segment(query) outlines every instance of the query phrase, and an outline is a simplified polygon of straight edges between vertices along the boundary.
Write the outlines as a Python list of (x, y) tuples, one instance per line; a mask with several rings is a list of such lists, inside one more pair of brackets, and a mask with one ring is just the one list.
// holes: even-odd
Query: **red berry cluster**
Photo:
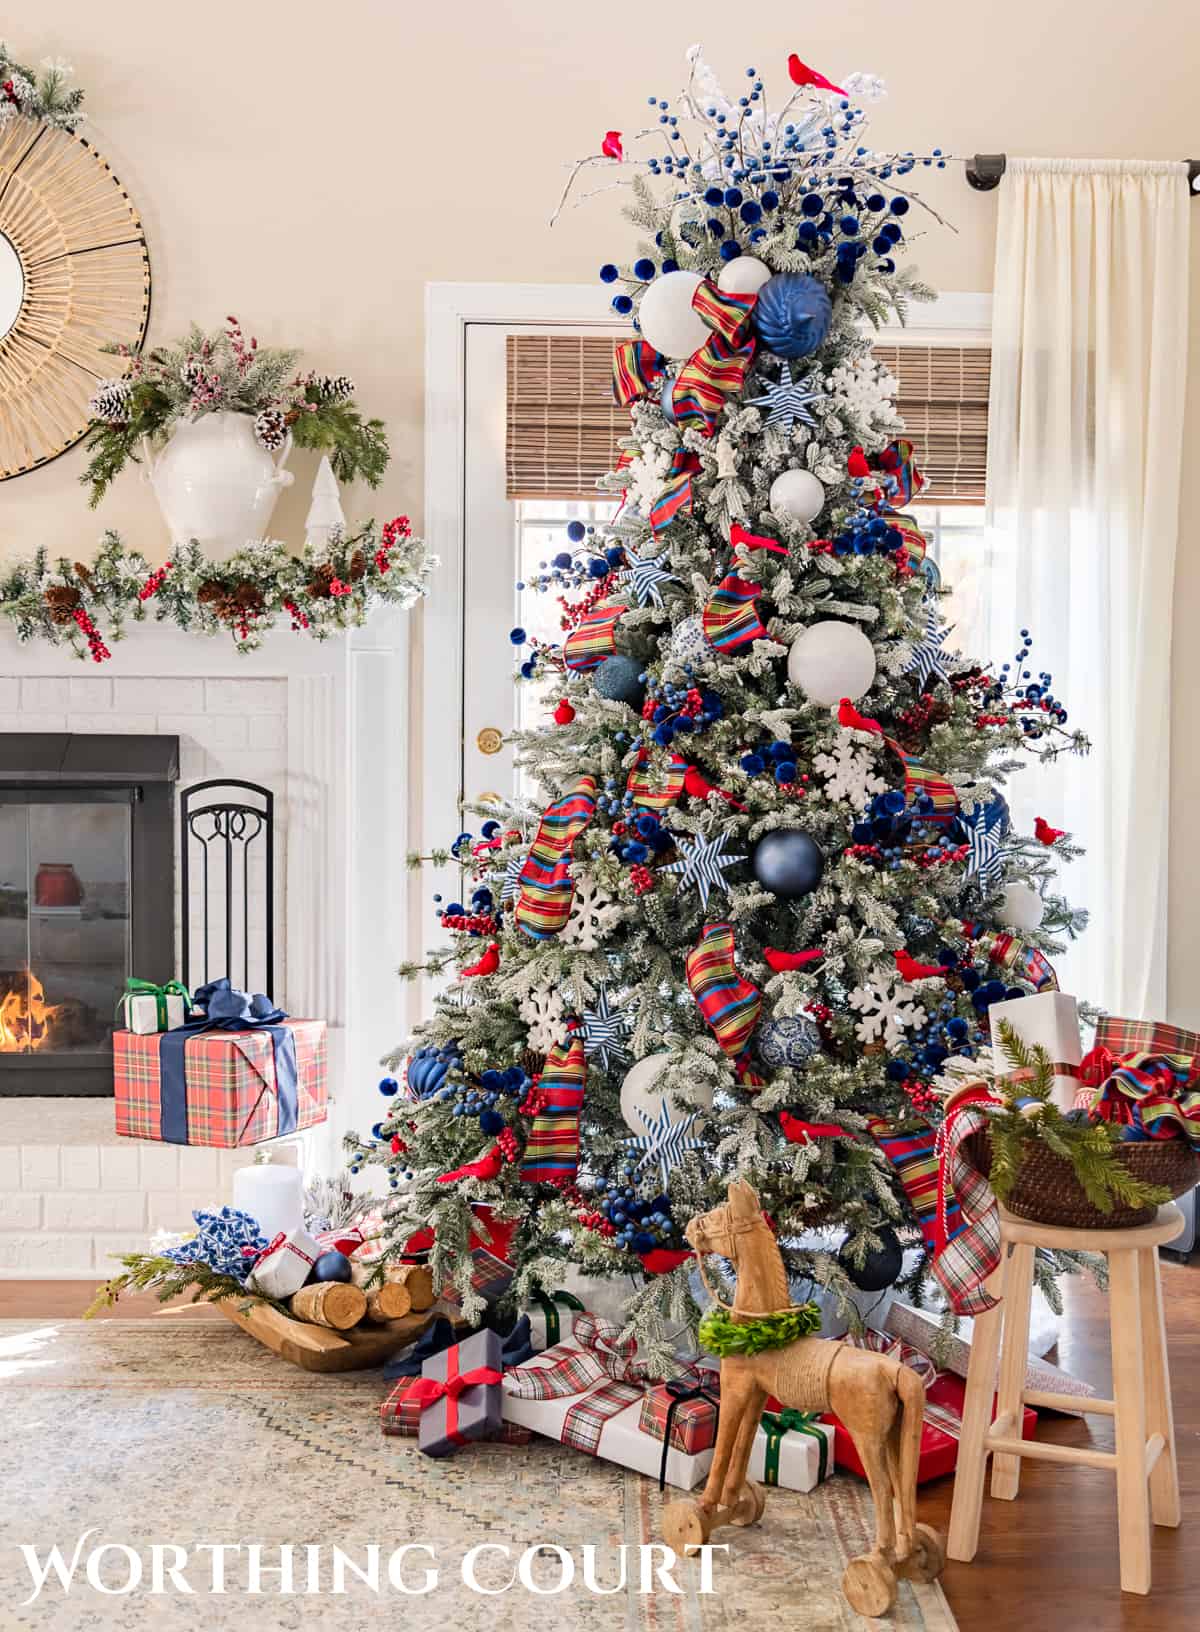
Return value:
[(605, 1238), (610, 1238), (616, 1234), (615, 1225), (601, 1213), (593, 1210), (581, 1210), (576, 1216), (577, 1222), (586, 1228), (597, 1232)]
[(923, 694), (917, 703), (902, 712), (899, 717), (899, 724), (902, 729), (915, 735), (923, 731), (928, 725), (936, 702), (931, 694)]
[(493, 934), (499, 929), (499, 920), (494, 914), (444, 914), (441, 921), (444, 928), (476, 934)]
[(597, 581), (580, 600), (574, 603), (568, 602), (564, 596), (557, 597), (563, 612), (561, 627), (567, 631), (578, 625), (586, 614), (608, 595), (615, 583), (615, 575), (609, 572), (605, 577)]
[(98, 663), (111, 657), (111, 652), (105, 643), (97, 627), (86, 610), (81, 607), (75, 609), (72, 615), (74, 620), (86, 639), (93, 660)]
[(172, 562), (168, 560), (162, 567), (153, 571), (138, 592), (139, 601), (144, 602), (153, 597), (161, 587), (168, 573), (172, 566)]
[(919, 867), (927, 869), (940, 865), (965, 863), (971, 849), (967, 843), (949, 850), (924, 850), (917, 852), (915, 858)]
[(534, 1082), (527, 1091), (518, 1109), (522, 1116), (531, 1118), (535, 1117), (543, 1111), (550, 1102), (548, 1092)]
[(846, 855), (869, 861), (882, 860), (882, 851), (878, 846), (871, 844), (856, 844), (847, 848)]
[(343, 597), (352, 594), (352, 585), (345, 582), (335, 575), (329, 584), (329, 593), (331, 597)]
[(310, 627), (310, 621), (306, 614), (297, 605), (294, 601), (288, 600), (283, 603), (292, 620), (291, 628), (296, 632)]
[[(998, 714), (981, 714), (976, 717), (975, 723), (976, 729), (983, 729), (989, 726), (1001, 726), (1009, 723), (1008, 715)], [(1014, 709), (1018, 706), (1014, 703)]]
[(811, 554), (832, 554), (834, 546), (831, 540), (827, 539), (815, 539), (808, 542), (807, 548)]
[(655, 876), (651, 869), (643, 864), (634, 864), (629, 871), (629, 878), (636, 895), (641, 896), (652, 891), (655, 887)]
[(694, 719), (703, 711), (704, 701), (698, 689), (692, 686), (687, 693), (685, 701), (678, 713)]
[(389, 553), (398, 540), (405, 539), (411, 536), (411, 525), (408, 516), (399, 516), (384, 524), (381, 535), (381, 544), (374, 557), (376, 567), (382, 573), (386, 573), (391, 565)]
[(392, 1155), (397, 1155), (405, 1153), (409, 1147), (396, 1135), (392, 1136), (390, 1147)]
[(507, 1126), (497, 1135), (496, 1143), (505, 1161), (514, 1165), (520, 1156), (521, 1148), (516, 1135), (511, 1127)]
[(903, 1091), (916, 1112), (927, 1115), (938, 1103), (938, 1097), (927, 1084), (916, 1078), (909, 1078), (902, 1085)]

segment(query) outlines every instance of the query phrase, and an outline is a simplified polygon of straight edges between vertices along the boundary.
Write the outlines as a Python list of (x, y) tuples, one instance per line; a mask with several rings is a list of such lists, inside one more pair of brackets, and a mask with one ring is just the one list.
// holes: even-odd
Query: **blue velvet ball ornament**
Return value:
[(352, 1279), (352, 1266), (349, 1258), (342, 1252), (331, 1250), (319, 1255), (314, 1264), (309, 1278), (311, 1282), (342, 1282), (349, 1283)]
[(792, 899), (804, 896), (816, 887), (822, 877), (825, 861), (822, 851), (809, 834), (797, 830), (781, 829), (767, 833), (756, 844), (752, 858), (752, 869), (758, 882), (781, 898)]
[(642, 666), (639, 661), (620, 653), (608, 657), (595, 669), (594, 682), (596, 691), (603, 698), (624, 703), (635, 709), (641, 708), (645, 692), (644, 683), (641, 678)]
[(782, 358), (795, 359), (809, 355), (821, 345), (829, 329), (832, 312), (831, 300), (824, 286), (816, 279), (806, 274), (779, 273), (772, 276), (761, 288), (752, 316), (752, 325), (762, 343), (769, 351)]
[(769, 1069), (789, 1068), (800, 1069), (821, 1049), (820, 1035), (816, 1024), (806, 1016), (797, 1015), (772, 1019), (760, 1024), (754, 1035), (754, 1045), (760, 1062)]

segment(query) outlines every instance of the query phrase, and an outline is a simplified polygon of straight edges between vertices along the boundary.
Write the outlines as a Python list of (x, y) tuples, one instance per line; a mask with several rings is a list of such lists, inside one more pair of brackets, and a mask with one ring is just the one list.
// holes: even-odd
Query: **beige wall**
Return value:
[[(602, 259), (622, 257), (628, 239), (611, 196), (570, 214), (551, 233), (546, 224), (570, 157), (594, 150), (604, 128), (636, 129), (650, 92), (669, 96), (681, 85), (683, 48), (700, 39), (730, 88), (749, 62), (780, 87), (789, 49), (835, 77), (858, 67), (883, 73), (893, 90), (874, 121), (877, 146), (1052, 155), (1200, 157), (1194, 105), (1200, 38), (1190, 0), (1010, 0), (1003, 5), (842, 0), (835, 7), (764, 2), (741, 10), (722, 0), (622, 8), (532, 0), (509, 6), (462, 0), (456, 5), (310, 0), (210, 0), (186, 8), (143, 0), (45, 0), (5, 29), (19, 56), (65, 55), (88, 92), (95, 140), (137, 200), (149, 233), (154, 271), (153, 339), (234, 312), (266, 342), (302, 343), (313, 364), (352, 373), (364, 404), (388, 420), (395, 457), (381, 496), (354, 495), (357, 514), (420, 513), (423, 284), (428, 280), (589, 281)], [(1200, 872), (1189, 852), (1200, 790), (1191, 699), (1200, 691), (1198, 482), (1189, 469), (1178, 575), (1172, 902), (1172, 1019), (1200, 1024)], [(133, 474), (124, 477), (94, 517), (76, 480), (84, 462), (79, 450), (0, 489), (0, 557), (42, 542), (66, 552), (89, 549), (101, 524), (117, 526), (151, 554), (163, 554), (157, 512)], [(943, 289), (989, 289), (997, 196), (972, 193), (955, 167), (929, 177), (928, 197), (959, 231), (931, 227), (914, 246), (920, 268)], [(297, 460), (301, 480), (279, 509), (277, 532), (296, 536), (307, 501), (308, 465)], [(1200, 393), (1200, 348), (1192, 342), (1192, 446)], [(1200, 315), (1200, 253), (1194, 248), (1193, 309)]]

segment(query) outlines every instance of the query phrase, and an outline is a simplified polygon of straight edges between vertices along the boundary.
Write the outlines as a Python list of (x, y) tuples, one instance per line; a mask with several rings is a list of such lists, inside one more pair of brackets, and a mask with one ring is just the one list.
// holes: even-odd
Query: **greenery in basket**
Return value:
[(258, 345), (257, 338), (246, 338), (237, 318), (228, 317), (225, 329), (207, 333), (195, 324), (181, 342), (137, 356), (124, 347), (107, 348), (129, 360), (126, 374), (100, 382), (89, 404), (90, 427), (85, 444), (92, 456), (80, 480), (89, 487), (93, 508), (128, 461), (138, 461), (143, 439), (164, 440), (178, 421), (224, 411), (251, 416), (256, 440), (269, 453), (282, 449), (289, 433), (296, 445), (328, 454), (336, 477), (344, 484), (360, 477), (372, 488), (379, 487), (390, 457), (383, 421), (364, 418), (353, 402), (355, 384), (348, 376), (295, 372), (299, 351)]
[(295, 1319), (287, 1305), (264, 1295), (248, 1292), (243, 1283), (234, 1277), (218, 1273), (204, 1262), (179, 1263), (171, 1258), (151, 1252), (118, 1255), (125, 1271), (102, 1284), (83, 1318), (89, 1318), (116, 1305), (122, 1293), (129, 1291), (153, 1291), (160, 1302), (165, 1303), (191, 1290), (191, 1302), (207, 1301), (216, 1302), (228, 1297), (238, 1297), (244, 1309), (260, 1303), (268, 1305), (291, 1319)]
[[(1117, 1203), (1134, 1209), (1169, 1201), (1171, 1192), (1137, 1177), (1115, 1157), (1122, 1138), (1119, 1124), (1068, 1117), (1053, 1104), (1054, 1070), (1045, 1047), (1028, 1047), (1005, 1020), (999, 1031), (1004, 1050), (1020, 1071), (1033, 1073), (1028, 1080), (999, 1085), (1004, 1107), (989, 1110), (991, 1152), (990, 1185), (1001, 1203), (1012, 1193), (1026, 1148), (1036, 1140), (1070, 1163), (1077, 1180), (1091, 1204), (1105, 1214)], [(1040, 1110), (1019, 1109), (1019, 1101), (1039, 1100)]]

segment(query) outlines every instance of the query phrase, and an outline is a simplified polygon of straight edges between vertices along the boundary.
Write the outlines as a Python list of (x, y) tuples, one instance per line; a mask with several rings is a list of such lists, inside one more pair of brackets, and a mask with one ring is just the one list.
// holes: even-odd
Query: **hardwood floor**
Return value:
[[(1200, 1552), (1189, 1523), (1200, 1495), (1200, 1265), (1163, 1264), (1163, 1276), (1184, 1523), (1178, 1531), (1153, 1530), (1153, 1589), (1147, 1598), (1120, 1593), (1114, 1480), (1106, 1471), (1024, 1462), (1019, 1497), (1011, 1504), (985, 1496), (980, 1551), (972, 1565), (948, 1563), (942, 1583), (964, 1632), (1159, 1632), (1164, 1626), (1190, 1626), (1200, 1585)], [(1110, 1390), (1107, 1299), (1083, 1280), (1065, 1285), (1067, 1307), (1057, 1358), (1065, 1368), (1095, 1383), (1103, 1394)], [(94, 1288), (79, 1283), (0, 1282), (0, 1318), (69, 1318), (81, 1314)], [(1112, 1421), (1095, 1417), (1088, 1422), (1043, 1414), (1038, 1437), (1112, 1449)], [(945, 1478), (921, 1490), (919, 1516), (944, 1531), (948, 1523), (953, 1481)], [(151, 1315), (160, 1307), (151, 1296), (125, 1298), (113, 1313), (125, 1319)], [(221, 1319), (213, 1311), (196, 1306), (184, 1319)]]

